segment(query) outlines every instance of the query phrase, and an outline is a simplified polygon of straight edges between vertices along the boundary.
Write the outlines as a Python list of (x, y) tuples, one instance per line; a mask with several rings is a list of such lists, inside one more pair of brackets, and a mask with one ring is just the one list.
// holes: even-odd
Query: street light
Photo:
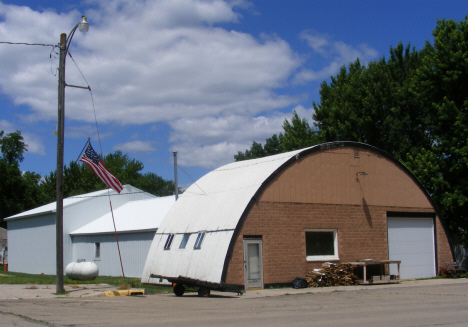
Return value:
[(57, 280), (56, 287), (56, 293), (64, 293), (63, 278), (63, 165), (64, 143), (64, 128), (65, 106), (65, 67), (66, 57), (72, 39), (77, 28), (82, 32), (87, 32), (89, 28), (86, 18), (83, 16), (81, 22), (76, 25), (71, 31), (68, 37), (65, 33), (61, 33), (59, 46), (60, 50), (59, 64), (58, 83), (58, 101), (57, 142), (57, 158), (56, 181), (56, 266), (56, 276)]

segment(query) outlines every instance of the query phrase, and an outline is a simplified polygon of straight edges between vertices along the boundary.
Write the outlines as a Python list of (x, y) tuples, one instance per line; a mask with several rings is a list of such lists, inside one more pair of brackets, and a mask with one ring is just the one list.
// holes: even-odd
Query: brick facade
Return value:
[[(263, 272), (264, 284), (289, 283), (296, 277), (304, 277), (308, 271), (321, 266), (322, 262), (306, 260), (305, 230), (310, 229), (333, 229), (337, 231), (339, 262), (349, 262), (365, 259), (388, 260), (387, 212), (414, 213), (428, 213), (429, 217), (436, 215), (430, 199), (421, 187), (418, 181), (396, 161), (374, 150), (343, 146), (326, 149), (297, 157), (295, 162), (278, 172), (263, 190), (246, 216), (235, 241), (232, 254), (227, 268), (225, 282), (229, 284), (244, 285), (244, 273), (243, 242), (244, 236), (261, 235), (263, 248)], [(447, 237), (437, 216), (435, 222), (436, 259), (439, 267), (452, 260), (452, 254)]]
[[(261, 235), (263, 242), (263, 272), (264, 284), (289, 283), (296, 277), (303, 277), (311, 270), (320, 266), (323, 262), (307, 262), (306, 258), (305, 237), (305, 229), (337, 229), (339, 261), (344, 262), (370, 258), (378, 260), (388, 259), (387, 222), (387, 211), (410, 212), (426, 212), (433, 215), (433, 210), (425, 208), (416, 208), (384, 207), (361, 205), (335, 205), (323, 204), (271, 202), (259, 201), (251, 209), (247, 216), (236, 240), (227, 271), (226, 278), (226, 284), (244, 285), (243, 241), (244, 236)], [(436, 245), (438, 262), (452, 261), (452, 256), (446, 236), (438, 218), (436, 218)]]

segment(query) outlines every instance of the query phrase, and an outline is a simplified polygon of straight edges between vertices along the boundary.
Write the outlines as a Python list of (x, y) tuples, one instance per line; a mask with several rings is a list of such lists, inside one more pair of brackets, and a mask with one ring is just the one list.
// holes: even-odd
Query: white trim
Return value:
[[(305, 237), (307, 232), (333, 232), (334, 251), (334, 255), (322, 255), (308, 256), (306, 252), (306, 260), (311, 262), (316, 261), (339, 261), (338, 244), (337, 229), (306, 229), (304, 235)], [(306, 250), (307, 252), (307, 243), (306, 244)], [(306, 241), (307, 242), (307, 238)]]

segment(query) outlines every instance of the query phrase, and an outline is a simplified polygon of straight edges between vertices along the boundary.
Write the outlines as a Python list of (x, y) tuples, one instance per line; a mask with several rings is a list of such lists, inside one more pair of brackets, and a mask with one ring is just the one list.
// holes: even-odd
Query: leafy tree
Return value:
[(246, 151), (244, 152), (239, 151), (237, 155), (234, 155), (235, 160), (238, 161), (247, 160), (255, 158), (263, 157), (268, 155), (261, 143), (258, 143), (254, 141), (250, 149), (246, 149)]
[[(172, 195), (175, 189), (175, 185), (173, 181), (165, 180), (161, 177), (153, 173), (147, 173), (140, 176), (139, 180), (135, 183), (135, 187), (139, 188), (147, 192), (157, 196), (163, 196)], [(179, 194), (182, 193), (179, 189)]]
[(1, 149), (0, 164), (0, 226), (6, 227), (6, 223), (2, 219), (7, 217), (32, 208), (43, 201), (43, 195), (39, 188), (40, 176), (34, 173), (28, 172), (22, 173), (19, 168), (19, 164), (24, 158), (23, 154), (27, 149), (27, 145), (23, 142), (23, 138), (20, 131), (13, 132), (4, 136), (4, 131), (0, 131), (0, 151)]
[[(169, 195), (173, 194), (174, 188), (174, 183), (169, 180), (165, 180), (161, 177), (153, 173), (142, 174), (141, 171), (144, 167), (143, 163), (135, 159), (131, 159), (127, 154), (123, 154), (120, 150), (105, 156), (102, 160), (104, 164), (108, 169), (123, 185), (128, 184), (134, 186), (154, 195), (161, 196)], [(100, 178), (93, 173), (86, 164), (81, 164), (71, 161), (69, 164), (64, 166), (64, 197), (72, 196), (91, 192), (99, 190), (106, 189), (107, 185), (102, 182)], [(49, 202), (55, 201), (56, 187), (56, 173), (52, 172), (44, 177), (44, 181), (41, 185), (43, 193), (47, 195)]]
[[(437, 28), (433, 31), (434, 39), (433, 50), (429, 56), (425, 57), (414, 82), (420, 85), (420, 96), (427, 100), (428, 106), (426, 134), (431, 137), (432, 142), (429, 150), (422, 149), (414, 156), (408, 157), (407, 164), (430, 191), (447, 221), (450, 228), (460, 239), (463, 244), (468, 245), (468, 177), (467, 172), (468, 162), (468, 21), (468, 15), (464, 21), (456, 22), (452, 20), (437, 20)], [(429, 167), (437, 167), (436, 171)]]
[[(382, 58), (365, 66), (358, 60), (341, 68), (338, 74), (332, 77), (330, 83), (323, 81), (320, 91), (320, 103), (313, 103), (316, 135), (312, 138), (308, 125), (295, 114), (290, 123), (286, 120), (283, 126), (284, 132), (279, 138), (282, 152), (310, 145), (318, 141), (323, 142), (344, 140), (362, 142), (373, 145), (393, 155), (407, 165), (429, 191), (451, 231), (464, 245), (468, 245), (468, 43), (468, 15), (460, 23), (453, 20), (438, 20), (434, 35), (433, 46), (427, 41), (423, 50), (417, 51), (409, 45), (398, 44), (395, 48), (391, 47), (389, 59)], [(252, 147), (249, 154), (262, 153)], [(261, 145), (254, 144), (259, 150)]]
[(237, 155), (234, 155), (235, 160), (238, 161), (262, 157), (276, 154), (310, 146), (320, 143), (317, 132), (312, 129), (305, 118), (301, 119), (295, 110), (290, 123), (286, 118), (283, 124), (283, 128), (284, 134), (280, 132), (279, 137), (276, 133), (270, 138), (266, 139), (265, 146), (254, 141), (250, 149), (248, 149), (244, 152), (239, 151)]
[(286, 152), (311, 146), (320, 143), (316, 132), (312, 130), (305, 118), (301, 119), (298, 115), (296, 111), (293, 111), (293, 116), (290, 123), (286, 118), (283, 125), (284, 134), (280, 132), (279, 139), (281, 146), (282, 152)]
[(342, 67), (338, 75), (331, 78), (330, 84), (323, 82), (320, 89), (321, 103), (312, 103), (315, 111), (313, 117), (321, 139), (325, 142), (343, 140), (361, 142), (373, 145), (390, 153), (399, 158), (404, 158), (408, 152), (413, 152), (418, 148), (430, 146), (430, 141), (425, 133), (424, 119), (427, 115), (426, 104), (418, 95), (418, 90), (414, 80), (423, 59), (430, 51), (429, 47), (423, 51), (418, 52), (409, 45), (405, 47), (401, 43), (395, 48), (390, 48), (390, 58), (387, 62), (385, 58), (369, 63), (368, 67), (362, 66), (359, 59), (349, 65), (349, 69)]
[(20, 131), (17, 131), (13, 133), (8, 134), (7, 136), (3, 137), (5, 131), (0, 131), (0, 138), (2, 159), (6, 161), (8, 164), (13, 165), (11, 164), (22, 162), (24, 158), (23, 154), (27, 149), (27, 145), (23, 142), (23, 138)]
[(275, 134), (270, 138), (266, 139), (266, 143), (265, 144), (264, 149), (268, 155), (272, 155), (277, 154), (282, 152), (282, 149), (280, 140), (276, 134)]

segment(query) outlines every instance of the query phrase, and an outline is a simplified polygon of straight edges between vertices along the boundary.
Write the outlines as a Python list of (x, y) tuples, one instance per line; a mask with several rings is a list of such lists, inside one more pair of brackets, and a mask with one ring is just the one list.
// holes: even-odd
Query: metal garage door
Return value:
[[(408, 279), (434, 277), (436, 274), (435, 264), (434, 235), (434, 224), (432, 218), (388, 218), (388, 234), (389, 256), (390, 260), (401, 260), (401, 270), (400, 275), (401, 279)], [(396, 267), (391, 267), (390, 274), (395, 274)]]

